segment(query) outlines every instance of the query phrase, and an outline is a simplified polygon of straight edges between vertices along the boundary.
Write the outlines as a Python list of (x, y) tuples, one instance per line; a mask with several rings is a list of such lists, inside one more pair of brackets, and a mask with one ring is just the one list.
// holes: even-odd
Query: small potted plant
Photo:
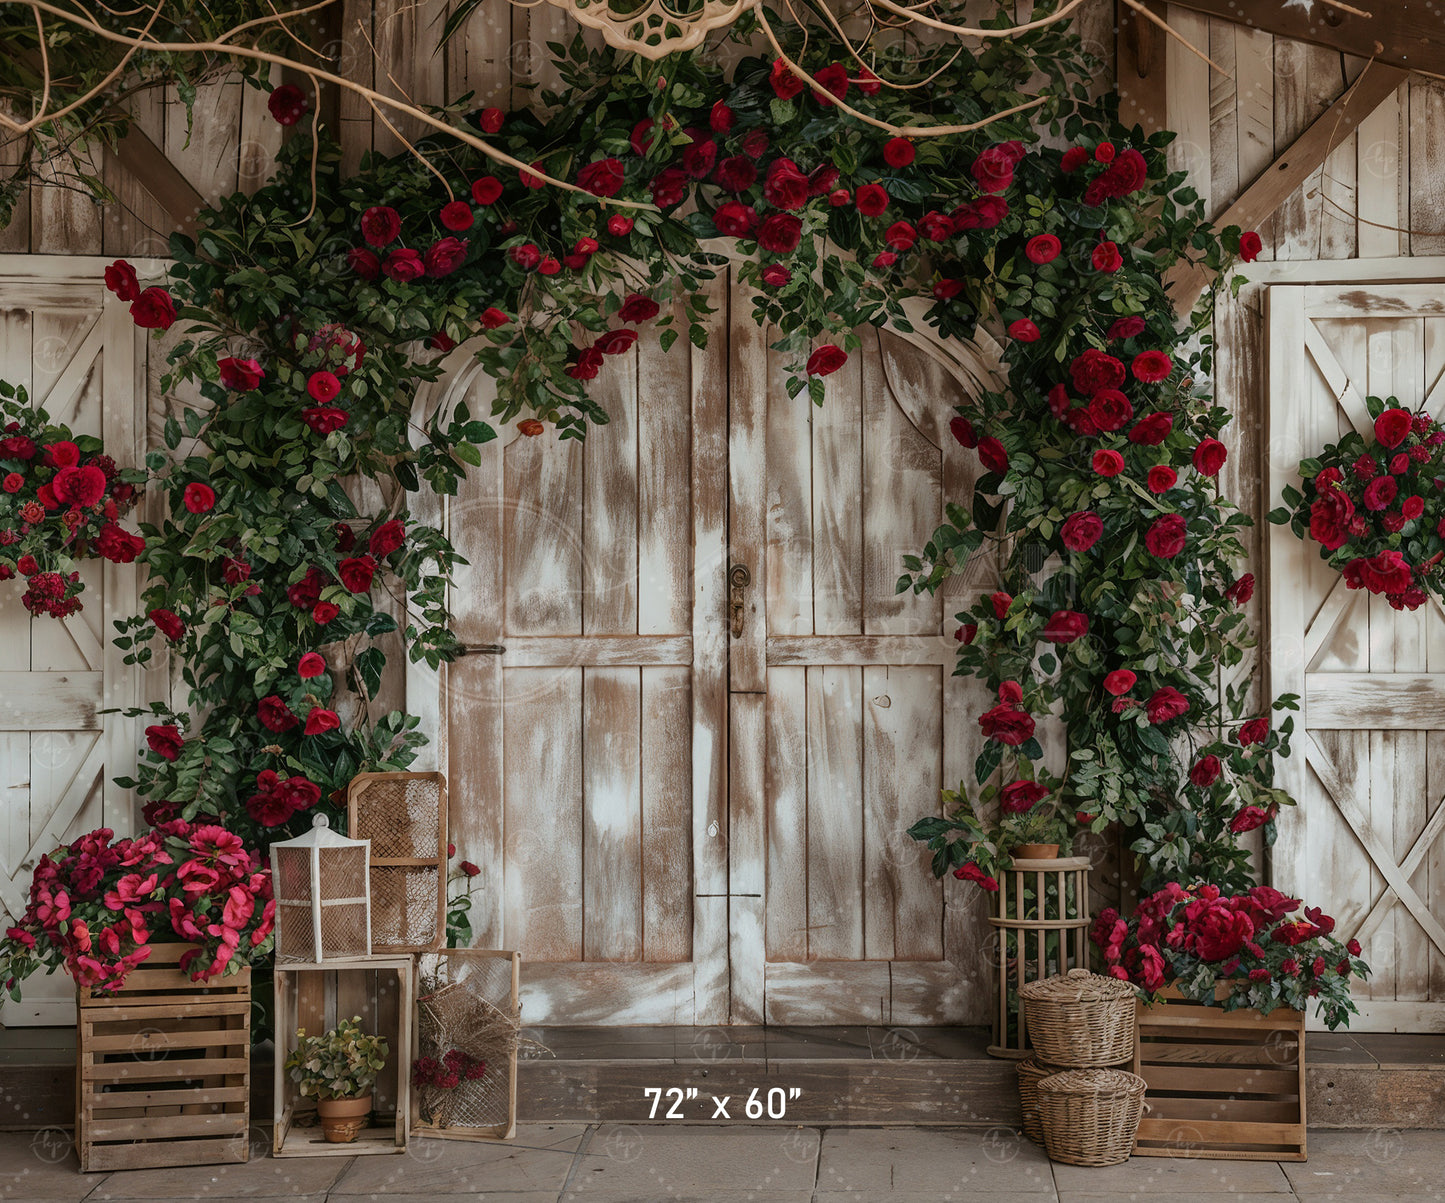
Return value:
[(1007, 816), (999, 825), (999, 835), (1002, 848), (1014, 858), (1029, 860), (1056, 859), (1062, 847), (1068, 847), (1072, 832), (1066, 821), (1049, 806), (1036, 806), (1024, 814)]
[(340, 1022), (335, 1028), (319, 1036), (307, 1036), (304, 1029), (298, 1030), (298, 1045), (286, 1059), (284, 1066), (303, 1097), (315, 1097), (325, 1139), (332, 1143), (351, 1143), (365, 1127), (372, 1105), (371, 1089), (389, 1054), (388, 1042), (383, 1037), (364, 1034), (360, 1028), (360, 1017)]
[[(908, 830), (910, 835), (933, 850), (932, 869), (939, 878), (951, 870), (958, 879), (971, 881), (990, 893), (998, 889), (997, 873), (1009, 867), (1013, 859), (1051, 859), (1068, 852), (1074, 827), (1060, 807), (1057, 779), (1042, 776), (1037, 780), (1025, 776), (1001, 785), (989, 784), (979, 791), (977, 808), (970, 802), (965, 785), (942, 792), (946, 815), (921, 819)], [(998, 818), (982, 819), (980, 814), (997, 814)]]

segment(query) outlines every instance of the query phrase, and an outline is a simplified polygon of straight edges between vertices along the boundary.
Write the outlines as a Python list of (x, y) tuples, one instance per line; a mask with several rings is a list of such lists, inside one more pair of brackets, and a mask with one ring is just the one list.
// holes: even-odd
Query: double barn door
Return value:
[[(939, 806), (939, 788), (966, 776), (976, 700), (951, 675), (958, 599), (895, 594), (901, 555), (922, 545), (939, 520), (944, 496), (965, 491), (967, 464), (946, 427), (962, 388), (923, 352), (893, 335), (865, 332), (864, 346), (830, 382), (823, 407), (787, 397), (784, 362), (741, 308), (737, 319), (716, 323), (706, 350), (643, 351), (609, 360), (598, 383), (612, 421), (580, 443), (505, 434), (448, 508), (449, 532), (468, 562), (453, 594), (462, 637), (473, 651), (448, 669), (444, 699), (457, 852), (482, 867), (471, 915), (479, 943), (518, 949), (527, 961), (525, 1013), (532, 1023), (935, 1023), (982, 1019), (986, 995), (979, 900), (937, 884), (905, 828)], [(485, 413), (485, 381), (470, 372), (449, 390)]]

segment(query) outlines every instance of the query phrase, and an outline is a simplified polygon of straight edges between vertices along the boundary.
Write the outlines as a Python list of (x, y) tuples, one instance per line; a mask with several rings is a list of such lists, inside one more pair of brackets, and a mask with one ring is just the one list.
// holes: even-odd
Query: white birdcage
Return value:
[(316, 963), (364, 958), (371, 956), (369, 881), (370, 840), (352, 840), (330, 829), (328, 817), (318, 814), (309, 833), (270, 845), (270, 857), (276, 906), (276, 957), (279, 962)]

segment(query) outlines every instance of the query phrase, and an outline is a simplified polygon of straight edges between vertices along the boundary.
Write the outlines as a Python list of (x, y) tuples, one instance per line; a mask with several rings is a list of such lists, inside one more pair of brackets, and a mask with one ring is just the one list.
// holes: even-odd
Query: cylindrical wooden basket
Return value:
[(1144, 1079), (1126, 1071), (1110, 1069), (1085, 1069), (1053, 1074), (1037, 1082), (1037, 1091), (1045, 1151), (1051, 1160), (1079, 1166), (1105, 1166), (1125, 1162), (1131, 1154), (1143, 1108), (1146, 1085)]
[(1025, 1137), (1036, 1144), (1043, 1145), (1043, 1138), (1037, 1089), (1038, 1083), (1044, 1078), (1064, 1071), (1066, 1067), (1055, 1066), (1041, 1061), (1036, 1057), (1031, 1056), (1017, 1063), (1018, 1086), (1022, 1115), (1022, 1126)]
[(1136, 992), (1127, 982), (1075, 968), (1067, 974), (1028, 983), (1020, 988), (1028, 1033), (1038, 1058), (1051, 1064), (1079, 1068), (1106, 1067), (1132, 1061), (1134, 1049), (1134, 1020)]

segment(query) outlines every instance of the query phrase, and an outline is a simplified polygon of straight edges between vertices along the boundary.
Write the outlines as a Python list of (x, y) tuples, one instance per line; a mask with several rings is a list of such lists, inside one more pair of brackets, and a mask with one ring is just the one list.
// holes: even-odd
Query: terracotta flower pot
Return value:
[(367, 1125), (367, 1121), (372, 1108), (372, 1097), (369, 1093), (360, 1097), (318, 1100), (317, 1109), (325, 1139), (332, 1143), (351, 1143)]
[(1048, 844), (1036, 844), (1030, 843), (1017, 845), (1013, 850), (1013, 856), (1018, 859), (1036, 860), (1043, 859), (1057, 859), (1059, 847), (1058, 843)]

